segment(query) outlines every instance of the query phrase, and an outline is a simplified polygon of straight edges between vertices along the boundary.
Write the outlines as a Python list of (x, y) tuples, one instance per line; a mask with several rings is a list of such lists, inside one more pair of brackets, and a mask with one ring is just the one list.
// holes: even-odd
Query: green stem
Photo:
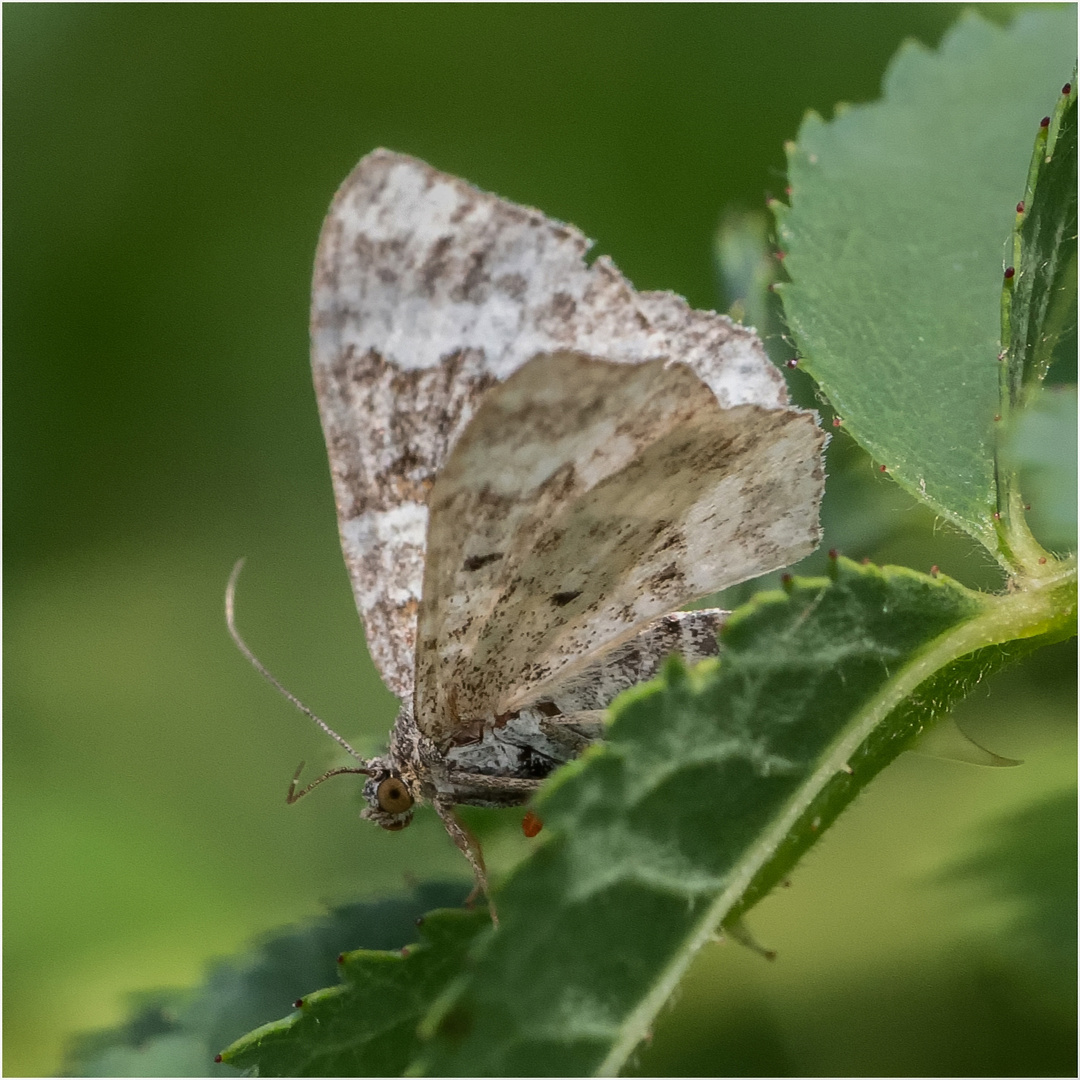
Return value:
[(1000, 470), (999, 475), (1000, 510), (996, 528), (1001, 550), (1008, 562), (1010, 571), (1016, 576), (1035, 581), (1052, 578), (1058, 573), (1062, 564), (1041, 546), (1031, 532), (1027, 522), (1022, 496), (1018, 488), (1015, 470)]

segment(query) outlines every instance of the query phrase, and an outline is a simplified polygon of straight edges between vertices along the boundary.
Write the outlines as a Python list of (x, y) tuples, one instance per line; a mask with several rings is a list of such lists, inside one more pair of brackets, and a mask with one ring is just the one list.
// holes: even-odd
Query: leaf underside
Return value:
[(1071, 8), (1022, 12), (1011, 27), (1000, 29), (969, 12), (934, 52), (912, 43), (902, 48), (886, 74), (882, 101), (842, 111), (830, 122), (808, 115), (789, 154), (791, 207), (774, 206), (790, 282), (780, 286), (786, 314), (806, 369), (825, 392), (844, 425), (898, 483), (1001, 557), (993, 517), (997, 504), (994, 469), (994, 416), (998, 414), (1002, 271), (1010, 255), (1007, 246), (1040, 118), (1051, 108), (1075, 63), (1076, 14)]
[(141, 995), (132, 1002), (132, 1017), (120, 1027), (82, 1035), (72, 1044), (62, 1073), (74, 1076), (236, 1076), (235, 1069), (212, 1062), (215, 1054), (237, 1037), (283, 1012), (293, 1000), (334, 980), (338, 970), (337, 957), (342, 951), (362, 944), (371, 949), (399, 948), (415, 938), (417, 918), (434, 907), (461, 902), (465, 889), (461, 883), (430, 882), (418, 885), (410, 895), (346, 904), (303, 926), (286, 928), (264, 938), (247, 955), (213, 965), (202, 985), (192, 992), (166, 991)]
[(258, 1029), (232, 1045), (222, 1055), (224, 1062), (241, 1069), (257, 1065), (259, 1076), (401, 1076), (419, 1050), (417, 1027), (449, 982), (460, 970), (469, 946), (477, 935), (490, 929), (488, 913), (446, 909), (430, 913), (421, 922), (419, 944), (399, 952), (358, 950), (344, 954), (339, 964), (342, 984), (306, 995), (291, 1016)]
[[(782, 838), (839, 772), (845, 786), (830, 798), (828, 814), (849, 800), (864, 779), (897, 753), (914, 729), (909, 717), (875, 745), (873, 761), (853, 750), (850, 776), (829, 755), (885, 684), (932, 640), (982, 609), (982, 600), (953, 583), (899, 570), (882, 571), (838, 560), (835, 579), (796, 580), (789, 591), (764, 594), (734, 616), (723, 634), (723, 660), (689, 673), (672, 664), (663, 682), (632, 691), (618, 704), (608, 740), (559, 774), (538, 807), (548, 840), (497, 894), (501, 928), (477, 949), (468, 968), (441, 997), (424, 1030), (433, 1037), (411, 1068), (441, 1075), (583, 1074), (617, 1069), (639, 1040), (682, 969), (724, 915), (735, 912), (752, 881), (760, 894)], [(345, 1044), (343, 991), (337, 988), (309, 998), (289, 1027), (257, 1032), (226, 1058), (235, 1064), (257, 1064), (262, 1075), (295, 1071), (305, 1021), (335, 1032), (334, 1044)], [(385, 961), (377, 981), (382, 997), (392, 996), (383, 975), (407, 978), (409, 961)], [(353, 1047), (382, 1022), (355, 1008)], [(356, 1074), (379, 1070), (356, 1056), (347, 1063)], [(802, 831), (812, 840), (824, 826), (810, 817)]]
[(988, 672), (1023, 652), (1071, 632), (1067, 615), (1034, 622), (1025, 641), (981, 629), (1005, 602), (971, 593), (952, 581), (897, 568), (880, 569), (837, 559), (830, 578), (792, 580), (784, 591), (762, 594), (732, 616), (722, 635), (722, 657), (689, 671), (673, 660), (660, 680), (629, 692), (616, 702), (608, 738), (552, 778), (536, 805), (545, 825), (540, 847), (495, 894), (502, 924), (494, 934), (482, 913), (440, 912), (424, 920), (420, 944), (408, 954), (349, 953), (342, 985), (308, 996), (292, 1017), (254, 1032), (228, 1050), (226, 1061), (268, 1075), (370, 1075), (397, 1072), (440, 1075), (579, 1075), (616, 1073), (647, 1033), (653, 1018), (698, 950), (722, 924), (733, 924), (787, 872), (869, 780)]

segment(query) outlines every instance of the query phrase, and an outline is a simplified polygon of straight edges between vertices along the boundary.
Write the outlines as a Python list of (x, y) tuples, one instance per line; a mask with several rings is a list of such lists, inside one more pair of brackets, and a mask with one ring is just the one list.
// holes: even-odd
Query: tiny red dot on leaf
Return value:
[(1005, 268), (1004, 273), (1004, 279), (1009, 280), (1013, 278), (1015, 274), (1015, 268), (1011, 266)]
[(525, 814), (522, 821), (522, 830), (524, 835), (528, 838), (532, 838), (539, 834), (543, 827), (543, 821), (534, 811), (528, 810)]
[(833, 560), (837, 559), (839, 555), (837, 549), (833, 548), (828, 551), (828, 557)]
[(1030, 503), (1026, 503), (1028, 504), (1024, 504), (1023, 509), (1026, 511), (1030, 511), (1032, 507)]
[(1001, 516), (1000, 512), (995, 511), (992, 516), (994, 521), (1001, 521)]
[(345, 953), (340, 953), (337, 958), (337, 963), (340, 964), (344, 963), (345, 959)]
[(1050, 118), (1051, 117), (1047, 116), (1042, 118), (1040, 122), (1040, 128), (1048, 128), (1050, 122)]
[(1002, 418), (1000, 414), (996, 414), (994, 417), (994, 421), (996, 422), (1000, 422)]
[(787, 255), (785, 251), (779, 249), (775, 252), (777, 261), (783, 262)]
[(1045, 565), (1047, 561), (1046, 557), (1040, 557), (1038, 561), (1039, 565)]
[(214, 1057), (214, 1063), (221, 1063), (223, 1059), (221, 1054), (216, 1054)]
[(799, 364), (799, 358), (795, 357), (787, 360), (785, 366), (790, 369), (796, 369)]
[(835, 416), (832, 421), (832, 426), (836, 427), (840, 427), (842, 423), (842, 419), (838, 416)]
[[(785, 187), (785, 193), (789, 198), (791, 195), (793, 190), (790, 184)], [(1068, 93), (1067, 89), (1065, 92)]]
[(931, 567), (930, 571), (930, 575), (936, 579), (940, 573), (939, 568), (936, 564)]
[(1007, 351), (1003, 349), (998, 354), (997, 358), (999, 362), (1003, 362), (1007, 356)]
[(1021, 215), (1024, 211), (1025, 207), (1024, 201), (1019, 201), (1016, 206), (1016, 213)]
[(1071, 83), (1065, 83), (1062, 88), (1062, 95), (1067, 96), (1071, 93), (1072, 88)]
[(887, 466), (883, 464), (879, 466), (879, 471), (883, 473), (887, 472)]
[(304, 999), (302, 998), (294, 1000), (293, 1007), (298, 1009), (302, 1008), (304, 1004)]

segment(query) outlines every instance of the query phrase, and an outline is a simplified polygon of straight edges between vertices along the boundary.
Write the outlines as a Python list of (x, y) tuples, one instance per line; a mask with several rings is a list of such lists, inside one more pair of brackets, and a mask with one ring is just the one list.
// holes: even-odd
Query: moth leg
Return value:
[(453, 804), (448, 801), (436, 799), (434, 805), (436, 811), (451, 838), (465, 856), (474, 872), (475, 885), (465, 902), (469, 908), (481, 894), (487, 897), (493, 923), (498, 926), (498, 918), (495, 906), (490, 896), (485, 866), (479, 841), (467, 828), (454, 811)]

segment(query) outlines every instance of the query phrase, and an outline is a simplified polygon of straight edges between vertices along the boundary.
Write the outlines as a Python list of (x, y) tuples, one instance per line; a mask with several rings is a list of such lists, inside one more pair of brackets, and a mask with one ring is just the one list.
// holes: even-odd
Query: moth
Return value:
[[(824, 436), (813, 413), (790, 406), (784, 383), (753, 331), (666, 292), (637, 292), (606, 256), (584, 261), (591, 244), (577, 229), (490, 194), (410, 157), (378, 149), (361, 160), (334, 197), (318, 243), (310, 327), (314, 383), (330, 461), (342, 548), (372, 659), (401, 705), (384, 755), (367, 760), (284, 690), (359, 762), (332, 770), (297, 792), (299, 771), (288, 793), (291, 802), (340, 772), (363, 774), (364, 817), (391, 831), (406, 827), (417, 806), (430, 802), (487, 893), (481, 848), (454, 812), (457, 805), (504, 807), (525, 804), (546, 776), (602, 736), (604, 710), (619, 692), (654, 675), (671, 652), (692, 662), (715, 654), (723, 611), (679, 611), (693, 600), (799, 559), (818, 544)], [(232, 614), (235, 571), (227, 597), (228, 625), (247, 657), (277, 685), (236, 633)]]

